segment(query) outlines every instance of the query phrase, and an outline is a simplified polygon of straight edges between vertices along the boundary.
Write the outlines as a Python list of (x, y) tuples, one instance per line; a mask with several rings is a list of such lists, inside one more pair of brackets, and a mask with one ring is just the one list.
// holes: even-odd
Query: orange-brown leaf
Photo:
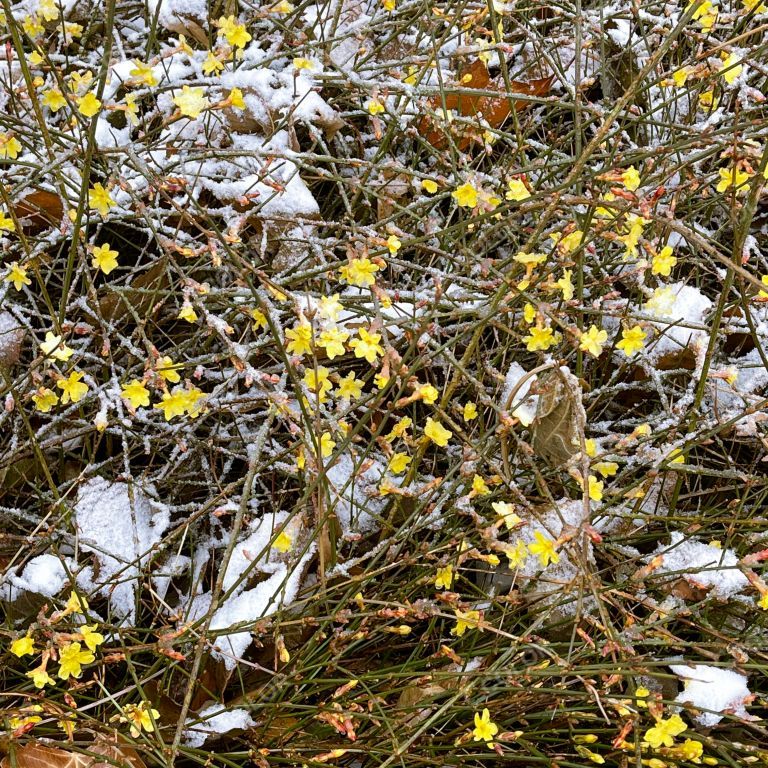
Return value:
[(61, 199), (57, 194), (44, 190), (34, 190), (13, 206), (15, 213), (22, 222), (24, 228), (37, 229), (51, 225), (57, 226), (61, 221), (63, 214), (63, 207)]

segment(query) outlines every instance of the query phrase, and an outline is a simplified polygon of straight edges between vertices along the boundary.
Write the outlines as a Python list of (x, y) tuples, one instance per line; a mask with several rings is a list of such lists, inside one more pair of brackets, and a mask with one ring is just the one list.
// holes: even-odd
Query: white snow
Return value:
[(202, 746), (211, 735), (222, 734), (234, 730), (243, 730), (256, 724), (246, 709), (226, 709), (223, 705), (215, 703), (204, 708), (194, 717), (188, 718), (186, 724), (190, 727), (184, 731), (184, 740), (187, 745), (196, 748)]
[(737, 567), (739, 559), (733, 550), (720, 548), (700, 542), (692, 538), (686, 539), (681, 532), (672, 532), (670, 545), (660, 545), (651, 557), (661, 555), (664, 562), (659, 570), (663, 572), (674, 572), (696, 586), (711, 588), (711, 595), (722, 599), (726, 599), (736, 594), (749, 585), (746, 577)]
[[(511, 415), (519, 420), (523, 426), (529, 426), (535, 417), (538, 403), (538, 395), (528, 395), (531, 386), (538, 379), (535, 375), (528, 378), (517, 390), (509, 406), (511, 410)], [(505, 380), (505, 384), (500, 404), (503, 409), (507, 407), (510, 396), (523, 378), (528, 373), (518, 362), (513, 362), (509, 368)]]
[(680, 704), (690, 703), (703, 711), (696, 717), (696, 721), (703, 726), (710, 727), (719, 723), (722, 719), (722, 712), (746, 719), (750, 718), (744, 706), (751, 701), (752, 696), (747, 685), (747, 677), (734, 671), (706, 665), (689, 665), (677, 664), (670, 667), (673, 672), (684, 681), (684, 689), (674, 700)]
[(332, 466), (325, 471), (331, 500), (331, 508), (338, 519), (344, 535), (368, 532), (379, 527), (375, 516), (385, 508), (386, 500), (376, 496), (378, 489), (378, 483), (384, 472), (383, 464), (376, 460), (365, 459), (360, 463), (348, 452), (337, 457)]
[(169, 512), (151, 502), (148, 496), (137, 487), (124, 483), (110, 482), (102, 478), (94, 478), (87, 481), (80, 487), (75, 505), (75, 518), (81, 550), (94, 553), (99, 566), (95, 584), (108, 599), (116, 615), (131, 622), (135, 619), (135, 598), (141, 566), (147, 562), (152, 550), (159, 542), (169, 523)]
[(1, 599), (16, 600), (22, 592), (30, 592), (52, 597), (59, 593), (64, 586), (68, 578), (64, 565), (59, 558), (51, 554), (42, 554), (30, 560), (26, 565), (19, 576), (10, 574), (0, 588), (0, 595)]

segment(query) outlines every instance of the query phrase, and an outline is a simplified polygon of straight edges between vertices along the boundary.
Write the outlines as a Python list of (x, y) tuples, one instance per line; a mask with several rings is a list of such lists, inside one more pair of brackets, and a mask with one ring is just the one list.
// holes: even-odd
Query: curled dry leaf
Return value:
[(0, 768), (147, 768), (137, 751), (125, 744), (120, 744), (100, 738), (89, 747), (88, 754), (50, 746), (33, 741), (20, 747), (12, 746), (11, 753), (3, 758)]
[(49, 191), (37, 189), (31, 192), (14, 205), (14, 212), (25, 230), (36, 231), (52, 225), (57, 227), (60, 223), (64, 212), (63, 204), (59, 195)]
[[(440, 111), (444, 108), (455, 112), (464, 117), (472, 117), (480, 114), (492, 128), (498, 128), (506, 121), (513, 109), (519, 111), (531, 105), (527, 100), (514, 100), (514, 94), (529, 96), (544, 96), (549, 93), (555, 76), (523, 82), (519, 81), (510, 81), (511, 90), (507, 90), (507, 85), (502, 77), (491, 80), (487, 67), (482, 61), (476, 60), (460, 72), (456, 87), (460, 89), (486, 91), (498, 91), (501, 96), (482, 96), (465, 93), (449, 93), (429, 99), (430, 110)], [(481, 131), (479, 123), (477, 131), (472, 131), (468, 126), (445, 122), (438, 123), (432, 116), (426, 115), (419, 124), (419, 132), (437, 149), (447, 147), (450, 134), (460, 152), (464, 150), (471, 144), (473, 134)]]

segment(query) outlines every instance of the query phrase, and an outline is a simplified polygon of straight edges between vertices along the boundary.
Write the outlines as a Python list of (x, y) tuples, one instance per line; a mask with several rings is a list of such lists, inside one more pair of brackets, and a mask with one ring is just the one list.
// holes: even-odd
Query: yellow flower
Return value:
[(293, 544), (292, 538), (286, 530), (282, 530), (278, 536), (275, 539), (272, 546), (280, 552), (285, 553), (291, 549)]
[(202, 71), (207, 75), (211, 75), (224, 69), (224, 65), (217, 57), (212, 50), (208, 50), (207, 56), (202, 65)]
[(10, 650), (12, 654), (20, 658), (26, 655), (34, 655), (35, 651), (34, 640), (29, 634), (13, 641), (10, 646)]
[(450, 589), (453, 581), (453, 567), (449, 564), (438, 568), (437, 571), (435, 581), (435, 587), (438, 589)]
[(8, 133), (4, 134), (0, 134), (0, 158), (5, 158), (16, 159), (19, 153), (22, 149), (22, 145), (15, 137)]
[(181, 380), (177, 369), (181, 368), (181, 364), (174, 364), (171, 358), (167, 356), (165, 356), (158, 359), (155, 365), (155, 369), (162, 379), (171, 383), (177, 383)]
[(243, 94), (240, 88), (232, 88), (227, 99), (229, 103), (233, 108), (241, 110), (245, 109), (245, 104)]
[(352, 259), (347, 265), (342, 266), (339, 271), (342, 279), (352, 285), (363, 287), (370, 286), (375, 283), (375, 274), (381, 267), (366, 257)]
[(567, 235), (561, 237), (559, 233), (554, 233), (550, 234), (550, 239), (552, 239), (555, 244), (557, 249), (563, 253), (569, 253), (579, 247), (583, 238), (583, 232), (577, 229)]
[(406, 415), (400, 419), (389, 434), (384, 438), (390, 442), (396, 438), (403, 436), (408, 428), (412, 425), (412, 419)]
[(6, 216), (5, 212), (0, 211), (0, 232), (7, 231), (11, 232), (15, 230), (15, 224), (10, 217)]
[(321, 455), (323, 458), (327, 458), (331, 456), (336, 445), (335, 441), (333, 440), (330, 432), (324, 432), (321, 437), (320, 443)]
[(238, 47), (242, 48), (253, 38), (247, 31), (245, 25), (237, 22), (233, 14), (228, 17), (221, 16), (217, 22), (221, 35), (222, 33), (231, 47)]
[(166, 421), (170, 421), (172, 418), (186, 414), (195, 419), (200, 413), (201, 406), (199, 401), (204, 398), (204, 393), (200, 390), (194, 387), (187, 389), (180, 387), (176, 387), (170, 392), (163, 392), (162, 403), (156, 403), (152, 408), (162, 410)]
[(526, 253), (520, 250), (513, 259), (515, 261), (528, 267), (536, 266), (547, 260), (547, 254), (543, 253)]
[(673, 757), (687, 761), (698, 763), (703, 754), (703, 746), (701, 742), (687, 738), (686, 741), (681, 745), (674, 747)]
[(87, 600), (83, 597), (79, 596), (76, 592), (72, 591), (68, 599), (65, 607), (67, 613), (74, 613), (85, 614), (89, 608)]
[(254, 331), (267, 328), (268, 324), (267, 318), (263, 312), (257, 308), (255, 308), (251, 311), (250, 315), (253, 321), (252, 327)]
[(407, 453), (397, 452), (391, 456), (388, 466), (388, 470), (394, 474), (402, 474), (412, 461), (412, 459)]
[(119, 252), (111, 249), (108, 243), (93, 248), (92, 255), (92, 265), (95, 269), (99, 269), (105, 274), (110, 274), (118, 265), (117, 259)]
[(357, 379), (354, 372), (349, 372), (346, 376), (339, 379), (337, 391), (338, 398), (353, 400), (360, 398), (362, 392), (363, 382)]
[(523, 312), (523, 318), (525, 323), (529, 325), (533, 323), (536, 317), (536, 310), (534, 306), (529, 302), (524, 305)]
[(430, 384), (419, 385), (417, 390), (417, 394), (424, 403), (428, 405), (432, 405), (438, 400), (439, 392), (435, 387)]
[(90, 651), (95, 651), (104, 641), (104, 636), (96, 631), (97, 624), (85, 625), (79, 628), (79, 633)]
[(351, 341), (349, 345), (354, 352), (356, 358), (365, 358), (369, 363), (373, 364), (379, 355), (383, 355), (384, 349), (379, 343), (381, 338), (381, 334), (371, 332), (363, 328), (358, 328), (358, 338)]
[(179, 108), (181, 115), (196, 119), (209, 105), (209, 101), (204, 95), (204, 90), (202, 87), (194, 88), (184, 85), (181, 94), (174, 97), (173, 102)]
[[(704, 32), (710, 32), (716, 22), (718, 11), (717, 6), (715, 6), (708, 0), (704, 0), (696, 9), (691, 17), (693, 21), (698, 21), (701, 25)], [(698, 0), (690, 0), (685, 10), (687, 12)]]
[(528, 545), (528, 549), (531, 554), (537, 556), (542, 567), (546, 567), (551, 562), (555, 564), (559, 562), (559, 555), (555, 549), (554, 542), (550, 539), (546, 537), (539, 531), (535, 531), (534, 534), (536, 541)]
[(676, 265), (677, 259), (673, 254), (673, 249), (669, 246), (665, 246), (660, 252), (653, 257), (652, 266), (652, 274), (657, 275), (661, 275), (666, 277), (670, 276), (672, 268)]
[(150, 402), (149, 391), (146, 387), (143, 382), (137, 379), (134, 379), (122, 387), (121, 392), (121, 397), (128, 401), (130, 405), (134, 410), (142, 406), (149, 406)]
[(762, 609), (768, 611), (768, 590), (762, 594), (758, 602), (758, 606)]
[(198, 317), (191, 303), (185, 301), (177, 316), (178, 319), (182, 319), (190, 323), (194, 323), (197, 321)]
[(344, 345), (350, 334), (335, 327), (322, 331), (317, 342), (319, 347), (324, 348), (329, 359), (333, 360), (335, 357), (344, 355), (346, 351)]
[(286, 349), (289, 354), (303, 355), (311, 352), (312, 334), (312, 329), (310, 323), (303, 321), (291, 328), (285, 331), (285, 337), (289, 340), (286, 345)]
[(53, 112), (56, 112), (67, 104), (66, 100), (61, 91), (55, 88), (51, 88), (43, 92), (42, 104), (47, 107)]
[(398, 252), (402, 245), (402, 243), (399, 238), (395, 235), (390, 235), (387, 239), (387, 247), (390, 253), (390, 254), (394, 255)]
[(83, 96), (76, 99), (78, 107), (78, 111), (85, 116), (90, 118), (97, 114), (102, 106), (102, 102), (90, 91)]
[(42, 689), (47, 685), (55, 685), (55, 680), (49, 675), (44, 666), (42, 665), (26, 673), (26, 676), (32, 679), (33, 683), (37, 689)]
[(459, 206), (472, 209), (476, 207), (478, 203), (478, 191), (471, 183), (466, 182), (454, 190), (451, 194), (454, 199)]
[(484, 708), (481, 713), (475, 713), (474, 718), (474, 722), (475, 726), (472, 732), (475, 741), (482, 741), (491, 742), (494, 736), (498, 733), (499, 729), (497, 725), (491, 720), (488, 708)]
[(603, 497), (603, 492), (604, 482), (597, 480), (596, 476), (590, 475), (588, 479), (588, 496), (593, 501), (601, 501)]
[(690, 74), (691, 74), (692, 68), (686, 66), (679, 69), (674, 72), (672, 76), (673, 81), (676, 87), (680, 87), (684, 86)]
[(129, 75), (135, 78), (144, 84), (150, 87), (154, 87), (159, 83), (153, 72), (152, 66), (148, 63), (144, 63), (137, 59), (133, 60), (134, 67), (129, 71)]
[(45, 340), (40, 345), (41, 352), (47, 357), (51, 357), (56, 360), (62, 362), (68, 361), (75, 352), (62, 341), (62, 336), (56, 335), (49, 331), (46, 334)]
[(80, 382), (84, 375), (82, 372), (72, 371), (68, 378), (57, 380), (57, 387), (62, 390), (61, 400), (62, 404), (67, 404), (68, 402), (77, 403), (86, 395), (89, 389), (87, 384)]
[(300, 57), (295, 57), (292, 62), (295, 69), (300, 70), (310, 70), (314, 69), (314, 62), (309, 59)]
[(37, 410), (43, 413), (48, 413), (59, 401), (58, 396), (51, 389), (44, 387), (40, 387), (32, 397), (34, 403)]
[(474, 629), (479, 628), (480, 614), (478, 610), (462, 611), (455, 608), (456, 625), (450, 632), (457, 637), (462, 637), (468, 628)]
[(138, 110), (138, 106), (135, 100), (135, 96), (131, 94), (125, 96), (125, 104), (123, 108), (126, 116), (133, 126), (139, 126)]
[(476, 404), (471, 400), (464, 405), (463, 410), (463, 417), (465, 421), (472, 421), (478, 417), (478, 412)]
[(752, 175), (739, 169), (735, 164), (731, 169), (722, 168), (718, 171), (720, 179), (716, 187), (717, 192), (724, 192), (731, 187), (738, 190), (738, 194), (746, 193), (747, 189), (746, 185)]
[(644, 344), (647, 334), (640, 325), (636, 325), (629, 329), (625, 328), (622, 331), (622, 338), (616, 345), (628, 358), (643, 349)]
[(503, 519), (506, 526), (510, 531), (521, 522), (521, 518), (516, 514), (514, 505), (508, 502), (493, 502), (492, 505), (493, 510)]
[(59, 18), (59, 12), (56, 3), (52, 0), (41, 0), (38, 5), (37, 12), (47, 21), (52, 21)]
[(481, 496), (490, 494), (490, 490), (485, 480), (479, 475), (475, 474), (473, 478), (472, 485), (472, 493), (475, 495), (479, 495)]
[(343, 309), (343, 305), (339, 301), (339, 293), (336, 293), (330, 296), (321, 296), (318, 303), (318, 312), (322, 318), (335, 322)]
[(375, 116), (384, 112), (385, 108), (381, 103), (381, 102), (376, 99), (370, 98), (372, 99), (367, 100), (364, 106), (366, 108), (370, 115)]
[(438, 184), (434, 180), (428, 179), (422, 179), (421, 184), (422, 188), (429, 194), (435, 194), (438, 189)]
[(525, 563), (528, 556), (528, 550), (525, 543), (521, 538), (515, 544), (506, 548), (505, 553), (512, 568), (521, 568)]
[(70, 677), (79, 678), (82, 673), (82, 665), (92, 663), (95, 659), (95, 655), (89, 650), (81, 650), (81, 644), (78, 642), (73, 642), (65, 645), (60, 649), (59, 656), (59, 662), (60, 666), (57, 674), (60, 679), (66, 680)]
[(20, 713), (26, 716), (10, 717), (8, 724), (11, 730), (19, 729), (42, 721), (42, 717), (38, 715), (27, 715), (27, 713), (34, 712), (42, 712), (43, 708), (42, 705), (37, 704), (28, 706), (20, 710)]
[(554, 283), (560, 288), (564, 301), (570, 301), (574, 295), (574, 287), (572, 281), (572, 270), (567, 269), (563, 271), (562, 277)]
[(133, 738), (138, 738), (143, 730), (150, 733), (154, 731), (154, 722), (160, 718), (160, 713), (155, 709), (147, 706), (147, 702), (142, 702), (138, 705), (127, 704), (124, 709), (124, 714), (119, 717), (120, 721), (130, 723), (130, 733)]
[(598, 329), (595, 325), (591, 325), (588, 331), (582, 334), (580, 339), (579, 348), (583, 351), (587, 352), (595, 357), (599, 357), (602, 353), (603, 349), (603, 344), (607, 341), (608, 335), (605, 330)]
[(18, 264), (19, 263), (15, 261), (10, 264), (9, 273), (4, 277), (4, 281), (12, 283), (17, 291), (21, 290), (22, 286), (27, 285), (31, 285), (31, 281), (28, 276), (26, 268)]
[(723, 51), (722, 58), (722, 64), (720, 72), (725, 80), (729, 85), (734, 83), (735, 81), (743, 71), (743, 66), (740, 62), (742, 60), (738, 54), (731, 52), (726, 55)]
[(742, 0), (742, 3), (747, 13), (756, 13), (754, 14), (764, 13), (768, 11), (768, 7), (760, 0)]
[(615, 462), (601, 461), (594, 464), (593, 469), (605, 478), (614, 476), (617, 473), (619, 465)]
[(327, 398), (327, 393), (331, 391), (332, 385), (329, 379), (330, 370), (323, 366), (318, 366), (316, 370), (308, 367), (304, 374), (303, 381), (309, 390), (320, 402), (324, 402)]
[(552, 328), (548, 326), (544, 327), (537, 326), (531, 328), (529, 334), (522, 339), (526, 344), (527, 350), (531, 352), (538, 351), (546, 351), (556, 342), (556, 338)]
[(111, 196), (108, 190), (105, 189), (101, 183), (97, 183), (88, 190), (88, 203), (90, 208), (97, 210), (102, 217), (106, 217), (110, 209), (116, 205), (115, 201)]
[(521, 201), (531, 197), (530, 193), (522, 180), (515, 177), (508, 182), (508, 190), (505, 195), (506, 199), (512, 201)]
[(429, 416), (426, 421), (426, 425), (424, 430), (424, 434), (439, 447), (446, 447), (452, 435), (452, 432), (442, 426), (439, 422), (435, 421)]
[(636, 191), (640, 185), (640, 175), (638, 171), (634, 166), (631, 166), (622, 173), (622, 182), (626, 189), (630, 191)]
[(646, 731), (643, 738), (649, 745), (655, 749), (662, 747), (660, 746), (672, 747), (674, 743), (674, 737), (679, 735), (688, 729), (680, 715), (676, 714), (666, 719), (661, 718), (656, 721), (656, 725)]

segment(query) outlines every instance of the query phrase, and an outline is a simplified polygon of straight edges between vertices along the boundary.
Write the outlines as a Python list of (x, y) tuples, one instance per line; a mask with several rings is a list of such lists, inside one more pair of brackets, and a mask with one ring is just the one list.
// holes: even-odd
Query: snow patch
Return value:
[(744, 706), (751, 701), (752, 695), (747, 686), (747, 677), (734, 671), (706, 665), (671, 665), (671, 671), (684, 681), (684, 689), (674, 700), (681, 704), (690, 703), (703, 711), (694, 718), (701, 726), (710, 727), (716, 725), (722, 720), (723, 715), (718, 713), (728, 713), (744, 719), (751, 719)]

